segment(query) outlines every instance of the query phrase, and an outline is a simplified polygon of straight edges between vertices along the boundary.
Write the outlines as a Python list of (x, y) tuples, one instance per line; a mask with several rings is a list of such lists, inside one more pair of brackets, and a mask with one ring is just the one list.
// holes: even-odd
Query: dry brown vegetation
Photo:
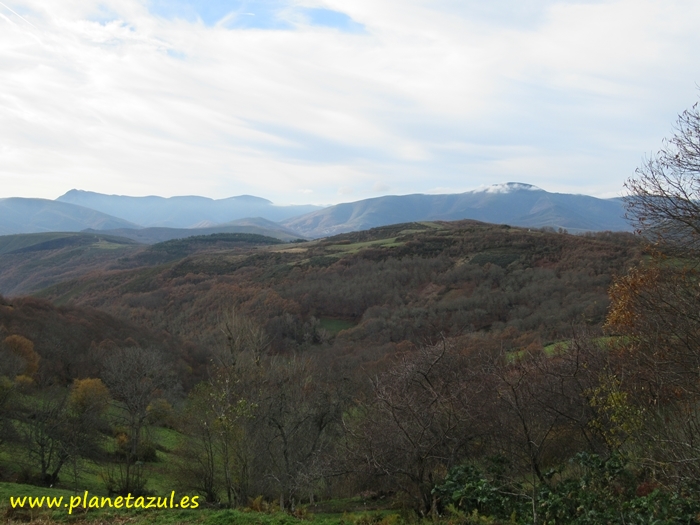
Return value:
[[(579, 236), (462, 221), (455, 223), (405, 224), (292, 245), (183, 241), (122, 257), (117, 251), (109, 270), (62, 282), (38, 292), (43, 298), (4, 298), (0, 311), (6, 353), (18, 359), (17, 371), (6, 373), (0, 404), (5, 441), (26, 449), (23, 473), (38, 484), (67, 478), (71, 462), (88, 460), (104, 466), (106, 489), (117, 493), (147, 491), (150, 466), (160, 445), (150, 437), (149, 428), (164, 424), (177, 429), (181, 437), (170, 453), (179, 459), (168, 469), (173, 485), (201, 494), (205, 500), (237, 507), (260, 494), (284, 507), (318, 499), (366, 493), (394, 495), (424, 515), (446, 508), (435, 491), (460, 464), (498, 465), (493, 478), (519, 502), (534, 501), (563, 482), (549, 473), (579, 452), (614, 458), (639, 428), (636, 418), (639, 397), (627, 397), (639, 385), (645, 365), (601, 338), (609, 304), (608, 289), (616, 278), (618, 288), (629, 282), (619, 277), (642, 260), (642, 245), (631, 235), (607, 233)], [(84, 384), (107, 395), (110, 410), (80, 409)], [(41, 462), (34, 435), (61, 453)], [(39, 361), (32, 365), (31, 354), (19, 338), (31, 343)], [(73, 422), (68, 426), (50, 426), (55, 419)], [(649, 482), (642, 474), (631, 483)]]

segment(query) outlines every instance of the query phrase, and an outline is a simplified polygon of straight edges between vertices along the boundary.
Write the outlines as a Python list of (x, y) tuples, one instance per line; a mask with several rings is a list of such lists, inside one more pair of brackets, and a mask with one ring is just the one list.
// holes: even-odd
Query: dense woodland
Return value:
[(300, 517), (299, 508), (360, 495), (364, 500), (403, 510), (403, 520), (444, 519), (452, 523), (696, 523), (700, 510), (696, 484), (700, 466), (698, 295), (694, 253), (676, 235), (673, 246), (649, 246), (637, 235), (610, 232), (580, 235), (461, 221), (401, 224), (314, 241), (289, 243), (254, 235), (226, 234), (173, 241), (145, 247), (115, 238), (71, 236), (68, 241), (27, 236), (3, 243), (0, 263), (15, 280), (0, 282), (9, 289), (21, 282), (32, 296), (7, 294), (0, 301), (0, 474), (1, 480), (118, 494), (148, 494), (172, 488), (198, 494), (212, 507), (284, 508)]

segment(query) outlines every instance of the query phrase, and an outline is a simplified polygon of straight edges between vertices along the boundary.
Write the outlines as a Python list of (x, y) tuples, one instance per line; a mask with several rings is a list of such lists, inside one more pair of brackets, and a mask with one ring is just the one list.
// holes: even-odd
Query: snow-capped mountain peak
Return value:
[(536, 186), (529, 184), (517, 182), (505, 182), (507, 183), (492, 184), (494, 185), (480, 187), (472, 191), (472, 193), (477, 193), (481, 192), (488, 193), (510, 193), (516, 191), (543, 191), (542, 189)]

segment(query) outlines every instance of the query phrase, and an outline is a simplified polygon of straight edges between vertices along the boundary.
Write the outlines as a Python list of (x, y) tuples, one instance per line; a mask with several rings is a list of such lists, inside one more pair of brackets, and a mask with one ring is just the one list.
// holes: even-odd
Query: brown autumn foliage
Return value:
[[(585, 325), (590, 339), (599, 335), (608, 303), (606, 291), (613, 278), (639, 258), (639, 243), (625, 233), (576, 236), (466, 222), (426, 225), (399, 225), (299, 245), (230, 250), (216, 245), (187, 254), (187, 242), (177, 246), (185, 254), (180, 259), (132, 258), (105, 272), (52, 286), (40, 293), (63, 307), (35, 297), (2, 300), (0, 322), (7, 332), (32, 339), (41, 358), (38, 374), (44, 383), (73, 384), (74, 398), (100, 398), (99, 377), (109, 386), (116, 410), (109, 417), (119, 457), (106, 455), (111, 490), (144, 490), (147, 426), (160, 423), (148, 407), (164, 397), (177, 412), (182, 395), (170, 388), (178, 381), (203, 397), (180, 414), (188, 441), (178, 450), (203, 468), (187, 470), (182, 479), (214, 500), (237, 504), (256, 493), (281, 499), (285, 504), (322, 495), (352, 495), (356, 490), (403, 491), (423, 513), (432, 505), (430, 491), (454, 464), (496, 456), (506, 458), (514, 480), (534, 473), (534, 483), (543, 483), (543, 472), (578, 450), (605, 451), (600, 438), (588, 424), (597, 416), (586, 397), (603, 363), (595, 346), (578, 342), (571, 352), (545, 353), (544, 345), (570, 338), (573, 326)], [(120, 371), (116, 361), (127, 354), (144, 357), (144, 352), (158, 355), (178, 372), (164, 382), (150, 366)], [(128, 386), (159, 383), (139, 404), (129, 401)], [(140, 368), (154, 372), (137, 381)]]
[(111, 398), (109, 391), (100, 378), (87, 378), (85, 379), (77, 379), (73, 382), (69, 399), (70, 404), (79, 414), (92, 413), (100, 415), (107, 409)]
[(621, 390), (631, 407), (637, 410), (639, 422), (634, 441), (637, 446), (635, 453), (665, 483), (681, 484), (696, 480), (700, 472), (700, 448), (697, 443), (700, 436), (700, 386), (697, 379), (700, 372), (700, 274), (698, 270), (699, 225), (698, 184), (700, 177), (700, 110), (696, 104), (679, 115), (673, 137), (664, 141), (659, 151), (647, 159), (625, 185), (630, 192), (626, 200), (628, 215), (636, 224), (639, 234), (648, 244), (648, 256), (625, 276), (616, 279), (611, 289), (612, 303), (606, 326), (609, 332), (618, 335), (619, 359), (614, 371)]
[[(30, 361), (39, 382), (57, 382), (67, 386), (73, 379), (97, 377), (101, 374), (104, 359), (116, 348), (122, 346), (146, 346), (166, 350), (183, 374), (188, 370), (190, 375), (194, 372), (193, 381), (197, 378), (197, 368), (203, 366), (197, 360), (197, 352), (187, 353), (184, 345), (163, 331), (156, 332), (92, 308), (69, 306), (56, 306), (47, 300), (28, 297), (8, 299), (0, 297), (0, 325), (10, 346), (3, 345), (4, 351), (25, 355)], [(29, 351), (29, 345), (33, 345), (33, 353)]]
[(34, 344), (28, 338), (16, 334), (5, 337), (0, 347), (0, 351), (6, 354), (5, 359), (19, 359), (20, 367), (16, 371), (15, 375), (23, 375), (29, 377), (33, 376), (37, 372), (39, 365), (40, 357), (34, 350)]
[[(234, 307), (263, 325), (275, 352), (288, 352), (325, 338), (313, 323), (340, 320), (352, 327), (329, 333), (331, 343), (340, 347), (357, 347), (360, 341), (376, 349), (406, 340), (416, 344), (434, 340), (440, 333), (450, 337), (477, 331), (493, 331), (513, 327), (522, 332), (537, 332), (545, 342), (567, 338), (572, 322), (598, 326), (603, 322), (608, 304), (607, 289), (614, 275), (622, 274), (639, 255), (639, 245), (631, 235), (606, 233), (587, 236), (573, 236), (462, 221), (428, 227), (424, 225), (398, 225), (287, 247), (267, 247), (246, 252), (221, 250), (198, 253), (164, 264), (127, 268), (63, 283), (40, 293), (51, 300), (95, 308), (158, 333), (167, 334), (188, 346), (185, 358), (193, 369), (202, 364), (201, 348), (217, 344), (220, 313)], [(354, 248), (354, 242), (376, 243)]]

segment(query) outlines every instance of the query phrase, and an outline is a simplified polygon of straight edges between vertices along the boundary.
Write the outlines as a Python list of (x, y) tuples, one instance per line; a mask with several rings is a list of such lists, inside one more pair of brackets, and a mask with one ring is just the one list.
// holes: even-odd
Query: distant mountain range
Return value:
[(316, 238), (391, 224), (418, 221), (472, 219), (490, 223), (529, 227), (544, 227), (563, 228), (575, 233), (587, 231), (624, 231), (632, 229), (624, 217), (623, 199), (602, 199), (581, 195), (550, 193), (529, 184), (510, 182), (459, 194), (437, 195), (418, 194), (401, 196), (387, 196), (336, 205), (301, 216), (282, 221), (283, 225), (308, 237)]
[(126, 220), (84, 207), (45, 199), (25, 198), (6, 198), (0, 200), (0, 235), (5, 235), (21, 233), (37, 233), (57, 231), (74, 232), (89, 228), (97, 230), (108, 230), (120, 228), (139, 228), (137, 225)]
[(156, 196), (136, 197), (102, 194), (74, 189), (55, 199), (59, 202), (74, 204), (99, 211), (106, 214), (121, 218), (144, 227), (193, 228), (211, 227), (239, 219), (259, 217), (276, 222), (320, 210), (320, 206), (309, 205), (287, 206), (276, 206), (271, 201), (258, 197), (245, 195), (216, 200), (198, 196), (181, 196), (166, 198)]
[(485, 222), (515, 226), (564, 228), (573, 233), (588, 231), (628, 231), (632, 229), (625, 219), (622, 199), (600, 199), (583, 195), (550, 193), (531, 185), (511, 182), (459, 194), (387, 196), (340, 204), (324, 208), (311, 205), (277, 206), (265, 199), (252, 196), (240, 196), (217, 200), (194, 196), (172, 197), (133, 197), (101, 194), (73, 189), (54, 201), (43, 199), (12, 198), (0, 199), (0, 235), (46, 232), (108, 231), (112, 234), (148, 244), (191, 236), (218, 233), (252, 233), (270, 236), (286, 241), (301, 237), (316, 238), (399, 223), (422, 221), (473, 219)]

